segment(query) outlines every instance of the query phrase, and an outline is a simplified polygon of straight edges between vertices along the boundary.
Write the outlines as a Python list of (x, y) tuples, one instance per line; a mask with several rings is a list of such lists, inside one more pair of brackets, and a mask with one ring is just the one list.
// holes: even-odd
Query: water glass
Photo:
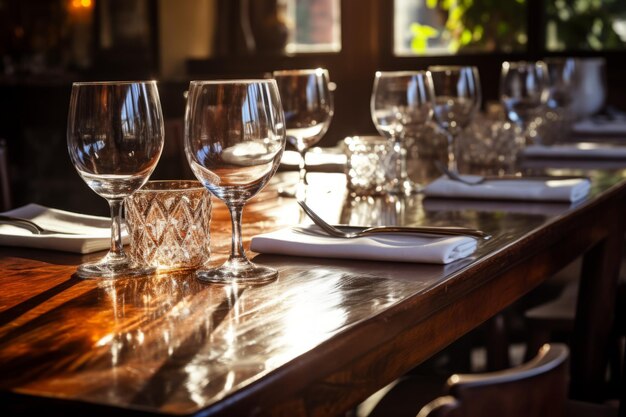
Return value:
[(383, 193), (388, 179), (388, 174), (386, 170), (389, 156), (392, 151), (389, 141), (386, 138), (378, 136), (353, 136), (345, 139), (344, 144), (347, 161), (345, 172), (347, 177), (347, 186), (352, 195), (375, 195)]
[(211, 198), (205, 187), (197, 181), (150, 181), (126, 200), (126, 219), (131, 241), (130, 257), (135, 263), (153, 266), (159, 271), (185, 270), (199, 268), (210, 256), (210, 239), (209, 226), (211, 215)]
[(457, 162), (458, 155), (456, 142), (459, 135), (470, 123), (480, 107), (482, 96), (478, 68), (471, 66), (433, 66), (428, 68), (431, 74), (435, 96), (434, 119), (442, 130), (446, 131), (448, 142), (448, 170), (453, 171), (458, 171)]
[(293, 196), (289, 193), (283, 195), (302, 199), (306, 197), (307, 180), (306, 175), (306, 154), (311, 147), (320, 141), (328, 129), (333, 116), (334, 110), (328, 70), (321, 68), (315, 69), (287, 70), (274, 71), (272, 75), (276, 81), (280, 94), (285, 117), (287, 141), (299, 152), (301, 159), (299, 167), (300, 179)]
[(376, 73), (370, 103), (370, 113), (374, 124), (380, 134), (388, 138), (392, 144), (394, 157), (389, 159), (389, 165), (396, 170), (390, 180), (386, 190), (392, 194), (405, 195), (413, 194), (419, 190), (419, 186), (409, 178), (407, 170), (407, 150), (406, 143), (407, 133), (420, 129), (432, 118), (434, 94), (431, 74), (427, 71), (398, 71), (386, 72), (378, 71)]
[(509, 120), (520, 125), (524, 129), (527, 127), (529, 122), (537, 115), (537, 111), (547, 103), (549, 95), (548, 84), (548, 71), (546, 65), (542, 61), (534, 62), (518, 61), (520, 62), (503, 62), (500, 80), (500, 99)]
[(518, 125), (507, 120), (496, 119), (481, 115), (477, 115), (476, 119), (459, 138), (459, 164), (463, 172), (470, 174), (483, 175), (494, 175), (513, 174), (516, 170), (517, 158), (525, 143), (521, 129)]

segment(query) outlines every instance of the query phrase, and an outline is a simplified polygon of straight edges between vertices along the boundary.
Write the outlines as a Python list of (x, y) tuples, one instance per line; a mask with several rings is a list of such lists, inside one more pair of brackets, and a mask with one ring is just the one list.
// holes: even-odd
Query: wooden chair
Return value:
[[(529, 332), (528, 349), (531, 352), (544, 343), (549, 343), (557, 336), (570, 339), (573, 335), (578, 302), (585, 302), (580, 300), (579, 287), (575, 275), (566, 280), (568, 274), (573, 272), (565, 270), (560, 279), (567, 283), (557, 298), (528, 310), (525, 314)], [(623, 398), (626, 384), (624, 372), (626, 352), (621, 352), (622, 341), (626, 335), (626, 256), (623, 256), (620, 280), (617, 286), (615, 309), (615, 321), (613, 325), (612, 340), (609, 353), (609, 382), (607, 394), (615, 395), (616, 392), (621, 392), (621, 403), (625, 402)], [(622, 404), (621, 407), (626, 415), (626, 406)]]
[(7, 149), (6, 144), (4, 140), (0, 139), (0, 210), (6, 211), (10, 209), (12, 204), (11, 200), (10, 185), (8, 163), (7, 153)]
[(563, 416), (567, 390), (567, 362), (569, 351), (565, 345), (557, 344), (542, 346), (537, 356), (523, 365), (505, 370), (479, 374), (456, 374), (436, 384), (431, 377), (412, 375), (399, 380), (381, 399), (366, 416), (370, 417), (388, 416), (401, 417), (413, 417), (419, 412), (418, 417), (433, 416), (486, 416)]
[(456, 416), (473, 417), (507, 416), (511, 417), (546, 416), (555, 417), (564, 416), (567, 390), (567, 362), (569, 351), (565, 345), (543, 345), (536, 357), (523, 365), (503, 371), (481, 374), (453, 375), (448, 379), (447, 386), (448, 395), (437, 398), (422, 408), (417, 417), (452, 417)]

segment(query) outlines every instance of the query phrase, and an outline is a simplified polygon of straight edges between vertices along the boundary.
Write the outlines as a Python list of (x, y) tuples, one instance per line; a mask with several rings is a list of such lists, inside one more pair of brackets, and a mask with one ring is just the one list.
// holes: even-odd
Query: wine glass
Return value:
[(185, 152), (191, 168), (198, 180), (213, 194), (224, 202), (230, 211), (232, 224), (232, 240), (230, 257), (224, 264), (216, 268), (199, 270), (195, 274), (200, 280), (223, 283), (259, 283), (276, 278), (279, 273), (274, 269), (254, 264), (248, 260), (243, 249), (241, 228), (242, 212), (246, 201), (258, 193), (267, 183), (277, 170), (285, 145), (285, 123), (278, 90), (275, 80), (235, 80), (231, 81), (192, 81), (190, 85), (185, 117)]
[(558, 141), (568, 137), (572, 124), (572, 114), (571, 110), (573, 99), (573, 91), (575, 88), (576, 66), (576, 62), (574, 58), (561, 57), (550, 57), (543, 60), (547, 73), (547, 95), (545, 108), (541, 108), (541, 115), (535, 118), (536, 129), (539, 140), (536, 137), (535, 142), (540, 141), (544, 146)]
[(547, 99), (547, 105), (550, 109), (562, 111), (567, 111), (573, 99), (573, 91), (575, 87), (576, 69), (576, 63), (574, 58), (553, 57), (544, 59), (547, 74), (547, 78), (546, 82), (548, 86), (549, 93)]
[(305, 198), (307, 185), (306, 174), (306, 162), (305, 158), (307, 151), (323, 137), (329, 127), (333, 114), (333, 104), (329, 84), (329, 74), (326, 69), (318, 68), (317, 69), (289, 70), (274, 71), (273, 76), (277, 83), (283, 106), (286, 124), (287, 141), (300, 153), (301, 159), (299, 167), (300, 178), (294, 196), (300, 199)]
[(458, 172), (456, 143), (459, 135), (470, 123), (481, 104), (481, 90), (478, 69), (472, 66), (434, 66), (429, 68), (432, 78), (435, 95), (434, 118), (439, 127), (446, 132), (448, 143), (448, 169), (453, 172)]
[(429, 72), (419, 71), (384, 72), (376, 72), (370, 104), (371, 115), (373, 122), (380, 134), (392, 141), (395, 157), (392, 166), (394, 170), (392, 180), (387, 189), (388, 193), (408, 195), (418, 191), (418, 186), (410, 180), (407, 173), (406, 160), (407, 152), (404, 145), (404, 139), (407, 131), (418, 129), (426, 123), (432, 117), (434, 96), (432, 80)]
[(112, 220), (111, 233), (111, 248), (108, 254), (97, 262), (82, 264), (77, 270), (77, 275), (82, 278), (113, 278), (121, 276), (152, 274), (156, 268), (134, 264), (123, 251), (121, 232), (123, 200), (144, 185), (153, 171), (160, 157), (164, 141), (163, 118), (156, 81), (140, 82), (90, 82), (73, 84), (70, 102), (67, 133), (69, 155), (78, 173), (91, 189), (107, 200), (110, 206)]
[(503, 62), (500, 80), (500, 99), (509, 120), (519, 125), (523, 132), (531, 120), (537, 114), (537, 110), (541, 108), (546, 102), (548, 98), (548, 88), (547, 68), (545, 63), (541, 61), (535, 62), (528, 62), (524, 61), (514, 62)]

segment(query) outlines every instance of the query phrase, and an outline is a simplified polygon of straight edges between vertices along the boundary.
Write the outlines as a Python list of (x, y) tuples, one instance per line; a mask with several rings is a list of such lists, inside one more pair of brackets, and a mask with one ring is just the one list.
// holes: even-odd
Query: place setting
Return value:
[[(424, 195), (423, 204), (426, 209), (448, 211), (463, 205), (482, 211), (513, 211), (518, 213), (555, 215), (578, 205), (590, 194), (591, 183), (588, 177), (580, 175), (522, 173), (514, 169), (495, 175), (472, 175), (459, 173), (459, 168), (467, 157), (457, 143), (472, 123), (480, 102), (480, 81), (476, 69), (469, 67), (434, 67), (425, 72), (376, 73), (371, 104), (372, 118), (382, 137), (358, 136), (346, 138), (342, 144), (347, 159), (345, 169), (349, 198), (385, 194), (409, 196), (419, 193)], [(479, 241), (489, 237), (486, 233), (460, 228), (447, 228), (462, 236), (433, 238), (425, 235), (432, 233), (446, 234), (446, 227), (424, 230), (396, 227), (392, 225), (351, 227), (346, 225), (330, 226), (303, 201), (298, 201), (315, 225), (284, 229), (252, 238), (251, 250), (259, 252), (303, 256), (421, 262), (447, 263), (469, 256), (474, 252)], [(508, 62), (503, 65), (501, 81), (501, 98), (508, 120), (518, 126), (517, 135), (528, 135), (521, 145), (509, 147), (513, 160), (534, 151), (530, 140), (539, 140), (529, 132), (536, 111), (547, 102), (546, 88), (550, 85), (548, 65), (543, 63)], [(414, 133), (431, 120), (447, 135), (447, 164), (432, 160), (440, 176), (423, 186), (417, 186), (408, 177), (404, 136)], [(510, 86), (532, 77), (531, 90), (511, 90)], [(371, 232), (382, 236), (360, 236), (362, 232)], [(420, 232), (425, 236), (410, 236)]]
[(622, 63), (626, 50), (626, 0), (573, 1), (293, 0), (74, 0), (46, 1), (0, 0), (0, 200), (0, 415), (137, 416), (275, 416), (360, 417), (472, 415), (506, 416), (623, 415), (626, 410), (626, 282), (626, 97)]
[[(456, 224), (330, 224), (309, 205), (313, 199), (324, 199), (325, 195), (312, 192), (316, 185), (307, 184), (307, 150), (323, 136), (332, 121), (333, 107), (329, 73), (324, 69), (276, 71), (272, 80), (191, 81), (186, 107), (184, 143), (188, 163), (197, 180), (148, 181), (164, 147), (163, 123), (156, 82), (102, 82), (74, 84), (68, 121), (68, 150), (77, 171), (86, 184), (109, 202), (112, 215), (109, 227), (106, 220), (31, 205), (5, 214), (14, 217), (12, 226), (0, 226), (0, 240), (13, 233), (11, 244), (84, 253), (105, 249), (110, 241), (110, 252), (99, 261), (81, 265), (75, 274), (82, 278), (115, 278), (192, 270), (201, 282), (259, 284), (276, 280), (278, 270), (251, 262), (246, 255), (243, 243), (242, 215), (245, 204), (267, 185), (283, 161), (285, 144), (289, 141), (300, 150), (300, 180), (294, 193), (279, 192), (280, 198), (295, 198), (301, 211), (299, 223), (250, 237), (250, 250), (255, 253), (326, 258), (438, 264), (447, 264), (471, 257), (481, 242), (490, 238), (490, 233)], [(464, 158), (459, 142), (472, 125), (481, 103), (480, 79), (476, 67), (441, 66), (422, 71), (377, 72), (374, 77), (370, 106), (372, 121), (382, 136), (351, 136), (342, 141), (334, 154), (343, 156), (347, 199), (378, 195), (402, 199), (422, 198), (424, 206), (446, 205), (445, 199), (574, 203), (583, 200), (591, 190), (588, 178), (573, 176), (526, 176), (516, 173), (485, 176), (459, 174)], [(408, 177), (408, 138), (433, 123), (446, 138), (447, 161), (431, 160), (440, 176), (422, 186)], [(545, 76), (543, 65), (507, 64), (503, 66), (502, 99), (510, 121), (519, 123), (523, 132), (530, 116), (511, 103), (517, 100), (532, 100), (538, 107), (543, 101), (538, 91), (521, 91), (525, 98), (506, 91), (510, 79)], [(212, 265), (210, 228), (212, 197), (224, 202), (232, 220), (231, 254), (222, 266)], [(29, 220), (46, 230), (33, 230)]]

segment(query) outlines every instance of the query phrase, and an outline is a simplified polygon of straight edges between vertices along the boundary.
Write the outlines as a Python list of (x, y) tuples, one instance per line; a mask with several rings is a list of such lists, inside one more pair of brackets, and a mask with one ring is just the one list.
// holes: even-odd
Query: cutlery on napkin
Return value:
[(564, 159), (626, 159), (626, 146), (620, 146), (598, 143), (577, 143), (575, 144), (568, 144), (548, 146), (535, 145), (527, 146), (523, 151), (523, 156), (527, 158)]
[[(590, 190), (590, 180), (583, 178), (579, 178), (539, 180), (518, 178), (509, 180), (487, 181), (479, 185), (470, 185), (442, 176), (425, 187), (424, 195), (428, 197), (463, 198), (503, 200), (546, 201), (566, 201), (571, 202), (578, 201), (586, 197)], [(481, 178), (474, 176), (462, 176), (469, 180)]]
[[(0, 225), (0, 245), (9, 246), (19, 246), (43, 249), (50, 249), (83, 254), (109, 249), (110, 243), (110, 218), (93, 216), (76, 213), (50, 208), (35, 204), (30, 204), (0, 214), (31, 220), (36, 223), (47, 231), (45, 234), (35, 234), (26, 228), (16, 225), (4, 223)], [(127, 232), (123, 230), (123, 242), (127, 243), (128, 239)]]
[[(288, 228), (252, 237), (250, 249), (258, 253), (279, 254), (297, 256), (370, 260), (404, 262), (445, 264), (468, 257), (476, 251), (477, 243), (476, 238), (465, 236), (407, 235), (393, 234), (362, 237), (352, 239), (336, 238), (324, 235), (316, 225), (299, 226), (298, 230)], [(301, 229), (310, 229), (310, 233), (302, 233)]]

